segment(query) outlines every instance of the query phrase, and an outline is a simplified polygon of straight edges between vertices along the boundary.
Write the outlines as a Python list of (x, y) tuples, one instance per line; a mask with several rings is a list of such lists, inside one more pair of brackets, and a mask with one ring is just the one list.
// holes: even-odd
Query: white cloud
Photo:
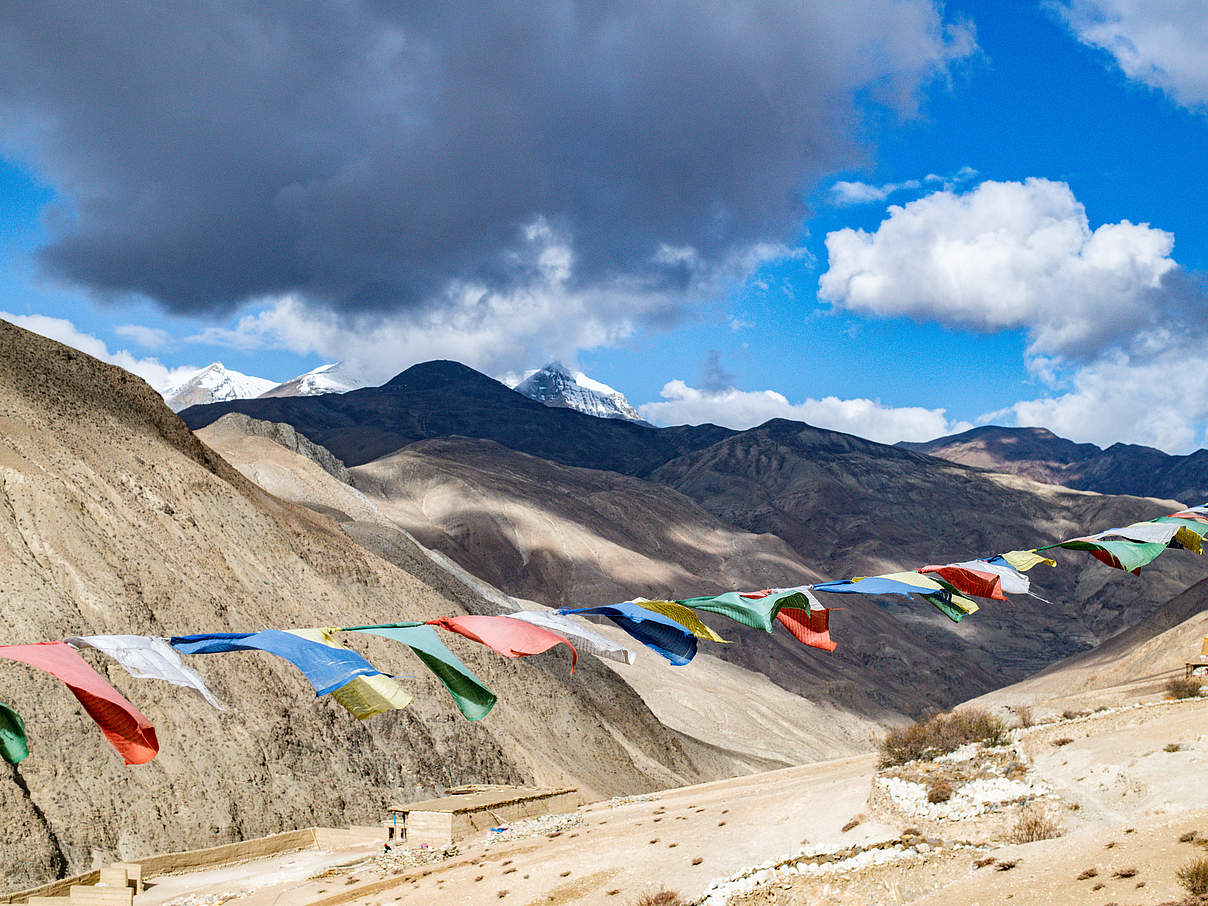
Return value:
[[(448, 286), (440, 301), (420, 309), (359, 318), (331, 312), (289, 296), (274, 300), (262, 311), (244, 317), (232, 328), (210, 328), (188, 340), (246, 349), (283, 348), (301, 354), (348, 362), (372, 379), (386, 380), (413, 364), (439, 358), (454, 359), (489, 374), (519, 373), (537, 363), (555, 360), (574, 362), (579, 351), (616, 345), (642, 327), (672, 325), (682, 316), (683, 286), (665, 289), (635, 280), (616, 278), (606, 285), (580, 286), (575, 278), (573, 249), (566, 239), (540, 219), (526, 231), (527, 248), (516, 257), (515, 266), (530, 270), (534, 277), (522, 288), (498, 292), (481, 285), (460, 283)], [(768, 261), (803, 258), (804, 250), (762, 243), (738, 251), (719, 268), (705, 264), (687, 248), (665, 249), (660, 253), (684, 266), (690, 292), (708, 298), (725, 287), (743, 282)]]
[(902, 206), (890, 206), (889, 215), (873, 233), (847, 228), (826, 235), (830, 266), (820, 279), (820, 297), (849, 310), (883, 316), (909, 316), (984, 331), (1024, 327), (1029, 332), (1031, 354), (1090, 358), (1144, 328), (1159, 325), (1166, 316), (1162, 282), (1178, 267), (1170, 255), (1175, 237), (1168, 232), (1125, 220), (1091, 229), (1085, 210), (1065, 183), (1033, 178), (1020, 182), (984, 182), (968, 193), (936, 192)]
[(830, 187), (830, 202), (838, 206), (850, 206), (885, 201), (889, 196), (902, 191), (921, 189), (925, 184), (932, 187), (939, 185), (949, 189), (976, 176), (977, 171), (965, 165), (953, 175), (945, 177), (934, 174), (929, 174), (921, 180), (913, 179), (876, 185), (855, 181), (837, 181)]
[(985, 182), (963, 195), (944, 190), (888, 210), (888, 216), (874, 232), (846, 229), (827, 235), (828, 268), (820, 281), (820, 297), (850, 310), (878, 316), (907, 316), (980, 331), (1024, 329), (1029, 337), (1026, 366), (1045, 389), (1039, 396), (982, 416), (978, 421), (1043, 426), (1077, 441), (1142, 443), (1171, 452), (1185, 452), (1203, 442), (1208, 414), (1208, 383), (1189, 364), (1208, 337), (1208, 295), (1201, 276), (1184, 271), (1171, 256), (1175, 238), (1169, 232), (1125, 220), (1092, 229), (1085, 211), (1066, 183), (1031, 178), (1022, 182)]
[(771, 390), (743, 391), (732, 388), (707, 390), (691, 387), (681, 380), (671, 380), (661, 389), (663, 401), (644, 404), (637, 408), (647, 420), (659, 425), (713, 423), (736, 429), (746, 429), (776, 418), (804, 421), (814, 426), (853, 434), (883, 443), (927, 440), (973, 427), (968, 422), (949, 422), (943, 409), (928, 409), (920, 407), (888, 407), (868, 399), (840, 399), (834, 396), (792, 403), (780, 393)]
[(161, 349), (171, 344), (172, 338), (167, 332), (161, 329), (137, 324), (125, 324), (114, 327), (114, 333), (127, 338), (146, 349)]
[(832, 203), (842, 206), (858, 205), (886, 200), (891, 194), (904, 190), (921, 188), (922, 184), (919, 180), (910, 180), (900, 183), (887, 183), (879, 186), (857, 181), (838, 181), (832, 185), (830, 190)]
[(155, 358), (140, 358), (123, 349), (111, 352), (103, 340), (79, 330), (69, 320), (42, 315), (19, 315), (0, 311), (0, 318), (23, 328), (79, 350), (105, 362), (116, 365), (142, 378), (156, 390), (162, 392), (185, 379), (198, 370), (198, 366), (167, 367)]
[(1071, 379), (1072, 388), (1066, 392), (1018, 402), (1006, 409), (985, 414), (978, 421), (989, 423), (1008, 423), (1024, 426), (1045, 426), (1059, 435), (1081, 442), (1091, 442), (1105, 447), (1118, 442), (1145, 444), (1173, 453), (1186, 453), (1207, 442), (1203, 425), (1208, 416), (1208, 371), (1191, 365), (1196, 354), (1192, 346), (1171, 335), (1167, 347), (1155, 355), (1140, 357), (1116, 351), (1101, 360), (1077, 369)]
[(1208, 109), (1208, 8), (1201, 2), (1183, 0), (1071, 0), (1054, 7), (1082, 43), (1107, 51), (1128, 77), (1166, 93), (1178, 103), (1191, 108)]

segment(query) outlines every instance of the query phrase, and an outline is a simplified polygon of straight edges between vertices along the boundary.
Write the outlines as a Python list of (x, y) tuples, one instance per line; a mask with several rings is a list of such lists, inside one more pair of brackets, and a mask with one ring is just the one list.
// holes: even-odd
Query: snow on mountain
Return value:
[(554, 408), (570, 408), (596, 417), (621, 419), (639, 422), (645, 422), (636, 410), (619, 391), (578, 371), (571, 371), (557, 361), (546, 364), (543, 368), (526, 373), (523, 379), (512, 388), (529, 398)]
[(228, 369), (220, 362), (215, 362), (198, 371), (182, 382), (162, 392), (164, 397), (171, 410), (178, 412), (190, 406), (256, 397), (277, 385), (274, 381), (247, 375)]
[(375, 386), (377, 382), (371, 381), (355, 368), (343, 362), (336, 362), (319, 366), (313, 370), (273, 387), (258, 395), (265, 397), (286, 397), (319, 395), (333, 393), (342, 393), (368, 386)]

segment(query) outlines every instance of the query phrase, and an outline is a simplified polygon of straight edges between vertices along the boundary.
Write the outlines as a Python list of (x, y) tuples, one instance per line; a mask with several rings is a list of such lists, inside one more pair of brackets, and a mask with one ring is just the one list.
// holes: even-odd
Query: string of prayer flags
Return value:
[(504, 617), (529, 623), (551, 630), (570, 641), (579, 651), (628, 665), (634, 663), (635, 655), (633, 651), (578, 623), (565, 616), (552, 611), (520, 611), (506, 614)]
[(178, 652), (164, 638), (132, 635), (97, 635), (82, 637), (69, 637), (63, 641), (76, 648), (95, 648), (119, 663), (132, 677), (143, 679), (158, 679), (177, 685), (194, 689), (218, 711), (227, 710), (209, 690), (200, 674), (183, 663)]
[(254, 633), (212, 633), (172, 637), (170, 641), (173, 647), (184, 654), (209, 654), (239, 651), (258, 650), (283, 658), (296, 666), (315, 689), (316, 696), (321, 696), (334, 691), (359, 676), (371, 676), (381, 673), (356, 652), (346, 648), (329, 646), (286, 631), (269, 629)]
[(471, 640), (488, 646), (502, 656), (512, 658), (540, 654), (557, 645), (564, 645), (570, 649), (572, 656), (571, 674), (577, 663), (578, 651), (566, 638), (544, 627), (508, 619), (502, 616), (480, 615), (465, 615), (428, 621), (429, 625), (433, 625), (461, 635)]
[(21, 662), (49, 673), (64, 682), (86, 711), (102, 730), (109, 742), (123, 757), (126, 764), (142, 764), (154, 759), (159, 749), (154, 728), (148, 719), (81, 658), (77, 651), (63, 641), (49, 641), (15, 646), (0, 646), (0, 657)]
[(690, 662), (697, 654), (697, 640), (695, 636), (674, 620), (644, 608), (632, 601), (616, 604), (582, 608), (565, 608), (558, 610), (559, 614), (601, 615), (609, 618), (630, 635), (664, 657), (674, 666), (683, 666)]
[[(333, 636), (335, 632), (366, 632), (407, 645), (449, 692), (462, 715), (473, 721), (483, 719), (498, 701), (494, 693), (443, 644), (434, 627), (460, 635), (510, 658), (540, 654), (562, 644), (571, 650), (573, 673), (580, 650), (630, 665), (635, 653), (571, 617), (604, 616), (677, 667), (688, 663), (696, 656), (698, 639), (725, 642), (698, 614), (715, 613), (747, 627), (772, 632), (776, 622), (803, 644), (830, 652), (837, 647), (829, 634), (830, 612), (813, 593), (921, 596), (955, 623), (979, 609), (976, 599), (1006, 601), (1009, 594), (1032, 594), (1027, 571), (1041, 564), (1058, 565), (1043, 553), (1054, 548), (1085, 550), (1109, 566), (1135, 573), (1169, 548), (1202, 552), (1208, 532), (1208, 504), (1041, 547), (911, 570), (810, 585), (671, 600), (636, 599), (617, 604), (493, 615), (467, 615), (354, 627), (209, 633), (183, 636), (94, 635), (24, 645), (0, 646), (0, 656), (44, 670), (64, 682), (128, 764), (143, 764), (156, 756), (159, 746), (150, 721), (80, 657), (77, 648), (96, 648), (122, 666), (133, 678), (158, 679), (193, 689), (217, 709), (224, 709), (197, 672), (185, 664), (179, 655), (259, 650), (281, 657), (299, 668), (319, 696), (329, 694), (358, 719), (409, 706), (413, 697), (394, 677), (384, 674)], [(29, 755), (24, 724), (14, 709), (0, 703), (0, 758), (14, 765)]]
[(400, 642), (408, 646), (448, 690), (460, 712), (469, 720), (476, 721), (485, 717), (495, 705), (497, 697), (480, 679), (443, 644), (431, 626), (416, 621), (372, 626), (346, 627), (339, 631), (365, 632)]
[[(333, 699), (359, 720), (365, 720), (374, 715), (391, 710), (401, 710), (411, 703), (413, 696), (394, 678), (381, 673), (374, 675), (358, 676), (329, 693)], [(349, 650), (332, 637), (333, 629), (311, 628), (312, 629), (289, 630), (290, 633), (313, 642), (335, 648)]]
[(15, 765), (27, 758), (29, 753), (24, 722), (16, 712), (4, 704), (0, 702), (0, 756), (7, 762)]

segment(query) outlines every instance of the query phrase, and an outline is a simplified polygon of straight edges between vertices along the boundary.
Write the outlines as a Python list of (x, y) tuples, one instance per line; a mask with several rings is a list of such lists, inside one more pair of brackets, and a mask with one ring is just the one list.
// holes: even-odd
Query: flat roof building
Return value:
[(574, 811), (582, 803), (577, 788), (529, 788), (502, 786), (477, 786), (452, 789), (443, 797), (389, 807), (390, 816), (386, 824), (387, 841), (411, 847), (443, 847), (471, 835), (485, 833), (491, 828), (502, 826), (526, 818)]

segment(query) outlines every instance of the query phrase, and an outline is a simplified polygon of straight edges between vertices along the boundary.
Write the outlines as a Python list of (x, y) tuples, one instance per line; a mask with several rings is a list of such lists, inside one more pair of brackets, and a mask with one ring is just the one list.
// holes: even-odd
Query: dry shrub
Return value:
[(927, 802), (934, 804), (946, 802), (950, 800), (954, 792), (952, 785), (944, 779), (937, 779), (930, 784), (927, 794)]
[(633, 902), (632, 906), (687, 906), (687, 902), (677, 893), (663, 888), (657, 892), (644, 894)]
[(1208, 894), (1208, 858), (1202, 857), (1188, 862), (1177, 871), (1176, 875), (1183, 887), (1192, 895), (1201, 896)]
[(1020, 728), (1028, 728), (1033, 726), (1034, 722), (1033, 710), (1030, 706), (1020, 705), (1012, 707), (1012, 710), (1019, 722)]
[(1059, 747), (1067, 745), (1073, 742), (1073, 739), (1069, 737), (1061, 737), (1052, 741), (1052, 746)]
[(1062, 712), (1062, 718), (1068, 720), (1075, 719), (1086, 716), (1091, 712), (1083, 710), (1081, 711), (1068, 709)]
[(1093, 878), (1098, 875), (1097, 869), (1092, 867), (1085, 870), (1077, 876), (1076, 880), (1085, 880)]
[(1189, 843), (1196, 841), (1197, 835), (1197, 831), (1193, 830), (1184, 833), (1178, 838), (1178, 842)]
[(1006, 726), (1002, 720), (983, 709), (970, 708), (936, 715), (905, 728), (891, 730), (882, 742), (880, 748), (880, 766), (884, 768), (926, 758), (932, 758), (955, 750), (965, 744), (979, 742), (989, 746), (1003, 745), (1008, 741)]
[(1186, 699), (1198, 697), (1202, 687), (1201, 681), (1195, 678), (1177, 677), (1169, 680), (1166, 684), (1165, 689), (1169, 698), (1176, 699)]
[(1164, 752), (1170, 753), (1177, 752), (1181, 750), (1181, 745), (1178, 743), (1168, 743), (1164, 748)]
[(1016, 823), (1011, 832), (1010, 837), (1013, 843), (1027, 843), (1056, 838), (1062, 835), (1062, 831), (1059, 821), (1042, 808), (1027, 806), (1021, 810)]
[(841, 828), (841, 832), (845, 833), (851, 831), (861, 823), (864, 819), (864, 814), (859, 814), (854, 816)]

